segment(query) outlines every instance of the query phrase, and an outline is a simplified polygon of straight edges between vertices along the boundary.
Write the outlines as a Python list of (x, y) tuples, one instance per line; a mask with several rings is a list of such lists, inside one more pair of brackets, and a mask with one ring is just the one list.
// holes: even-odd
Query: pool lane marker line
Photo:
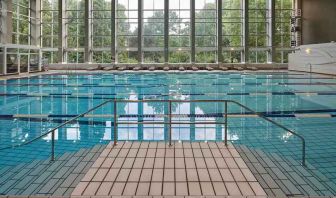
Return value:
[[(170, 85), (164, 84), (157, 84), (153, 85), (145, 84), (132, 84), (128, 85), (124, 84), (84, 84), (54, 84), (40, 83), (42, 84), (36, 83), (12, 83), (14, 84), (8, 83), (10, 84), (2, 84), (5, 86), (43, 86), (48, 87), (52, 86), (61, 87), (110, 87), (127, 87), (148, 88), (158, 87), (175, 86), (195, 86), (208, 87), (211, 85), (197, 84), (174, 84)], [(279, 82), (269, 83), (265, 82), (255, 83), (252, 82), (248, 83), (232, 83), (227, 82), (229, 83), (212, 83), (212, 86), (274, 86), (278, 85), (285, 86), (293, 85), (298, 86), (312, 85), (317, 86), (327, 85), (332, 86), (336, 85), (336, 83), (313, 82), (311, 83), (307, 82), (301, 83), (287, 83)]]
[[(41, 114), (14, 114), (12, 115), (0, 115), (0, 119), (3, 118), (25, 118), (29, 119), (30, 118), (34, 119), (61, 118), (69, 118), (77, 116), (77, 114), (71, 115), (61, 115), (53, 114), (55, 115)], [(306, 113), (300, 114), (296, 113), (294, 114), (262, 114), (263, 116), (270, 117), (284, 117), (307, 118), (329, 118), (336, 117), (336, 114), (325, 113), (325, 114), (312, 113), (308, 114)], [(190, 117), (197, 118), (222, 118), (226, 116), (223, 114), (175, 114), (177, 115), (172, 115), (173, 118), (192, 118)], [(119, 115), (118, 118), (121, 119), (126, 118), (124, 119), (135, 118), (163, 118), (168, 117), (167, 115), (159, 114), (160, 115), (154, 114), (149, 114), (147, 115)], [(231, 118), (258, 118), (258, 115), (254, 114), (229, 114), (228, 117)], [(86, 118), (114, 118), (114, 114), (92, 114), (90, 115), (83, 116)]]
[(0, 96), (4, 96), (11, 97), (9, 96), (30, 97), (56, 97), (62, 98), (67, 96), (68, 97), (79, 97), (84, 99), (89, 97), (93, 97), (96, 96), (96, 98), (89, 98), (92, 99), (115, 99), (113, 98), (108, 98), (98, 97), (101, 96), (113, 96), (115, 97), (116, 95), (120, 97), (127, 96), (148, 96), (157, 97), (180, 96), (244, 96), (276, 96), (285, 95), (308, 96), (332, 96), (336, 95), (336, 92), (322, 92), (318, 93), (314, 92), (263, 92), (257, 93), (238, 92), (234, 93), (193, 93), (195, 94), (189, 93), (181, 93), (159, 94), (137, 94), (119, 93), (118, 95), (114, 93), (110, 93), (106, 94), (102, 93), (0, 93)]
[(330, 114), (294, 114), (296, 118), (329, 118), (333, 116)]

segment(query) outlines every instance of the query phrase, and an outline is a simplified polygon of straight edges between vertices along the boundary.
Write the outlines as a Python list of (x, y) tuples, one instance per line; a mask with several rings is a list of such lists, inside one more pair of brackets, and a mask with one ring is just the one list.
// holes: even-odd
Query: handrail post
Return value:
[(227, 136), (228, 134), (227, 135), (228, 123), (228, 119), (227, 118), (228, 116), (227, 111), (228, 113), (227, 108), (228, 108), (227, 101), (225, 101), (225, 144), (227, 147), (228, 144), (227, 143), (228, 139), (227, 141)]
[(55, 159), (55, 130), (52, 131), (52, 135), (51, 150), (51, 161), (54, 161)]
[(306, 140), (302, 139), (303, 143), (302, 141), (302, 165), (305, 166), (306, 166), (306, 162), (305, 164), (306, 159), (304, 158), (306, 158), (306, 154), (305, 141)]
[(169, 135), (169, 146), (172, 146), (172, 102), (173, 101), (169, 100), (168, 107), (168, 112), (169, 116), (168, 114), (169, 120), (169, 131), (168, 129)]
[(114, 146), (116, 146), (118, 144), (117, 139), (117, 127), (118, 129), (117, 124), (118, 121), (117, 116), (117, 102), (118, 101), (114, 100)]

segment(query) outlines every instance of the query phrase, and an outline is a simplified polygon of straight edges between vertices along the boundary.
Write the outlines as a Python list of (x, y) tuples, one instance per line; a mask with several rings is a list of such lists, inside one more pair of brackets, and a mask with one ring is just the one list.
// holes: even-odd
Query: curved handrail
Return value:
[[(69, 123), (74, 121), (81, 117), (83, 117), (87, 114), (103, 106), (108, 103), (113, 102), (114, 102), (115, 106), (114, 111), (114, 116), (116, 116), (116, 104), (119, 102), (131, 103), (146, 102), (169, 102), (170, 107), (171, 107), (171, 103), (181, 103), (190, 102), (188, 103), (197, 102), (224, 102), (225, 104), (225, 120), (226, 118), (225, 127), (225, 142), (227, 142), (227, 104), (229, 103), (233, 103), (251, 112), (261, 118), (294, 135), (298, 137), (302, 142), (302, 165), (305, 166), (306, 156), (306, 143), (304, 137), (288, 128), (280, 124), (273, 120), (268, 118), (262, 114), (255, 111), (239, 102), (232, 100), (152, 100), (154, 99), (146, 100), (126, 100), (110, 99), (106, 101), (77, 116), (57, 126), (43, 134), (27, 142), (3, 148), (0, 148), (0, 152), (2, 150), (14, 148), (23, 146), (31, 143), (51, 133), (54, 135), (55, 130), (56, 130), (68, 124)], [(54, 147), (54, 140), (52, 143), (52, 147)], [(170, 112), (169, 116), (170, 118), (171, 116), (171, 112)], [(52, 152), (52, 160), (54, 154)], [(170, 119), (170, 123), (171, 125), (171, 121)], [(115, 122), (115, 126), (116, 128), (116, 124)]]
[(306, 150), (306, 143), (304, 137), (297, 133), (280, 124), (273, 120), (267, 117), (260, 113), (258, 113), (250, 108), (236, 101), (232, 101), (232, 99), (230, 102), (234, 103), (250, 111), (255, 114), (259, 117), (269, 122), (270, 122), (278, 127), (283, 129), (292, 134), (300, 139), (301, 139), (302, 143), (302, 165), (305, 166)]

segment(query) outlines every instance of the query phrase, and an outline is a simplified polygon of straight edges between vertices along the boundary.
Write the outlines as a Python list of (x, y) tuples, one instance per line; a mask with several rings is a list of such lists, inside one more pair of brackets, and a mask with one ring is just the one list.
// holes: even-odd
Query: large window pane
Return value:
[(276, 0), (275, 3), (276, 8), (275, 15), (275, 22), (276, 20), (275, 27), (275, 45), (277, 49), (276, 60), (276, 62), (283, 63), (287, 63), (288, 61), (288, 53), (290, 52), (291, 48), (290, 42), (291, 40), (290, 26), (290, 22), (293, 4), (293, 0)]
[(43, 51), (43, 58), (46, 63), (57, 63), (58, 34), (59, 30), (58, 19), (58, 13), (59, 15), (58, 8), (58, 0), (41, 0), (41, 46)]
[(250, 58), (250, 62), (255, 63), (266, 63), (267, 61), (267, 47), (270, 47), (268, 43), (269, 32), (267, 30), (269, 25), (268, 23), (269, 15), (269, 11), (267, 8), (267, 6), (269, 2), (268, 0), (250, 0), (249, 3), (249, 42), (248, 44), (250, 48), (249, 56)]
[(138, 63), (138, 57), (137, 53), (138, 49), (138, 10), (138, 0), (117, 0), (116, 13), (116, 26), (117, 38), (116, 42), (117, 46), (117, 59), (118, 63)]
[(164, 63), (164, 0), (143, 0), (143, 37), (142, 41), (143, 47), (143, 61), (146, 63)]
[(190, 0), (170, 0), (169, 3), (169, 63), (186, 63), (190, 62)]
[(217, 62), (217, 0), (195, 0), (195, 8), (196, 6), (195, 15), (195, 38), (196, 58), (196, 62), (201, 63), (213, 63)]
[(13, 0), (13, 14), (12, 23), (13, 27), (12, 42), (13, 44), (30, 45), (30, 20), (31, 22), (30, 15), (30, 1), (28, 0)]
[(68, 50), (67, 54), (68, 62), (75, 63), (80, 63), (84, 62), (84, 53), (82, 52), (77, 52), (84, 49), (85, 40), (85, 36), (84, 31), (85, 31), (84, 24), (84, 16), (85, 18), (84, 9), (84, 0), (66, 0), (66, 15), (65, 22), (66, 20), (67, 40), (67, 46)]

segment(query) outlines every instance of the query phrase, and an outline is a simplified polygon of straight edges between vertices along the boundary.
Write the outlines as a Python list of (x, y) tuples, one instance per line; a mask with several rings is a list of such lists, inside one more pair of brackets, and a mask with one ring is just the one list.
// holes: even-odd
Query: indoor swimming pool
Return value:
[[(110, 99), (125, 100), (230, 100), (238, 102), (302, 135), (306, 139), (307, 155), (307, 162), (315, 167), (329, 179), (336, 183), (336, 139), (334, 132), (336, 125), (336, 78), (332, 76), (291, 72), (254, 72), (208, 73), (204, 72), (190, 73), (131, 73), (85, 73), (41, 75), (0, 81), (0, 168), (38, 160), (46, 159), (50, 156), (51, 134), (25, 146), (7, 149), (3, 149), (28, 142), (60, 124)], [(116, 112), (119, 122), (130, 122), (126, 124), (119, 124), (117, 128), (117, 137), (114, 136), (114, 103), (109, 103), (94, 111), (87, 116), (57, 130), (55, 135), (57, 155), (110, 142), (116, 138), (120, 141), (168, 141), (169, 131), (167, 124), (162, 124), (158, 122), (167, 122), (168, 102), (118, 102)], [(234, 143), (260, 149), (266, 152), (272, 152), (291, 157), (299, 161), (301, 157), (301, 141), (290, 133), (261, 118), (250, 116), (250, 112), (233, 103), (228, 103), (228, 139)], [(173, 124), (171, 137), (175, 144), (184, 141), (224, 141), (225, 104), (221, 102), (173, 102), (172, 106), (173, 122), (182, 122), (182, 124)]]

